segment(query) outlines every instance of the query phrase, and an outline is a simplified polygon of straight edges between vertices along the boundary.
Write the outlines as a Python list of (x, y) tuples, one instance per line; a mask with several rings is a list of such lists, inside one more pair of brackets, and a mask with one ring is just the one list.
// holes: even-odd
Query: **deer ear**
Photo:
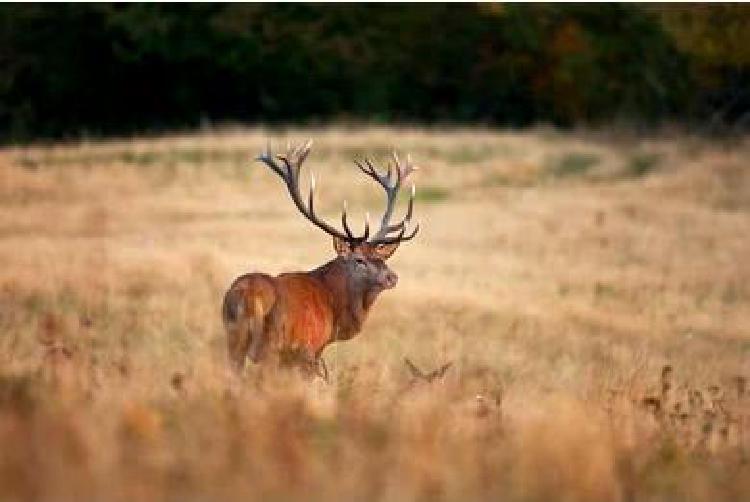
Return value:
[(379, 245), (375, 248), (374, 253), (376, 256), (384, 261), (391, 257), (398, 247), (400, 243), (396, 242), (391, 244), (383, 244)]
[(333, 246), (336, 253), (340, 256), (346, 256), (351, 252), (351, 248), (350, 244), (346, 241), (334, 236), (333, 239)]

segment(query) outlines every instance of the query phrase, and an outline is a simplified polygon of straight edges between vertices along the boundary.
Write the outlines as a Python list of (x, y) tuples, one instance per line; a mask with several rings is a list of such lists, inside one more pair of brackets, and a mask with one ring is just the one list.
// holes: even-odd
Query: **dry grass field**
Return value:
[[(645, 140), (540, 130), (524, 132), (337, 127), (280, 131), (256, 129), (2, 149), (0, 157), (0, 501), (139, 500), (608, 501), (742, 501), (750, 497), (750, 285), (750, 142), (722, 145), (684, 136)], [(382, 195), (351, 163), (365, 154), (382, 161), (392, 147), (411, 154), (418, 165), (416, 214), (423, 228), (416, 240), (403, 244), (389, 264), (400, 276), (399, 287), (380, 296), (361, 336), (325, 350), (332, 381), (306, 381), (297, 374), (249, 366), (240, 380), (227, 373), (220, 313), (221, 296), (234, 277), (250, 270), (278, 272), (313, 268), (333, 256), (330, 240), (296, 213), (279, 178), (251, 159), (270, 141), (277, 148), (310, 137), (316, 141), (305, 168), (316, 170), (319, 212), (334, 222), (344, 197), (358, 226), (366, 209), (377, 215)], [(403, 361), (406, 356), (426, 371), (453, 362), (443, 378), (428, 382), (412, 378)]]

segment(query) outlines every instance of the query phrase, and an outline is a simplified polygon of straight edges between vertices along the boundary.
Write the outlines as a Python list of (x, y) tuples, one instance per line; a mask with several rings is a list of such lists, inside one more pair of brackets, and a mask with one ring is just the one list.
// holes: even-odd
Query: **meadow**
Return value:
[[(737, 501), (750, 499), (750, 357), (750, 144), (745, 139), (722, 143), (673, 133), (647, 139), (621, 134), (561, 132), (551, 129), (513, 131), (335, 126), (284, 130), (231, 128), (165, 136), (10, 147), (0, 151), (0, 501), (130, 500), (615, 501)], [(228, 372), (220, 308), (223, 293), (236, 276), (255, 269), (271, 273), (311, 269), (333, 257), (331, 241), (297, 214), (280, 180), (252, 158), (270, 144), (277, 150), (310, 137), (315, 143), (304, 169), (316, 171), (318, 213), (336, 222), (343, 198), (358, 229), (365, 210), (378, 215), (383, 194), (354, 168), (353, 159), (369, 156), (382, 164), (391, 149), (411, 154), (419, 169), (415, 215), (423, 230), (388, 262), (401, 278), (397, 287), (380, 296), (360, 336), (324, 351), (331, 382), (309, 381), (294, 372), (250, 365), (239, 379)], [(403, 359), (427, 372), (452, 362), (444, 375), (431, 381), (413, 376)]]

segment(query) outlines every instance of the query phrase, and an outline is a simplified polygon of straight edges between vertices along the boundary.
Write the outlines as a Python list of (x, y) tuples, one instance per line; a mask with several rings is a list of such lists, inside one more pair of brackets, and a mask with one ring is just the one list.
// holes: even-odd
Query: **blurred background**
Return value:
[(189, 128), (219, 122), (307, 123), (350, 119), (372, 123), (476, 123), (509, 126), (549, 123), (561, 126), (620, 124), (638, 128), (677, 124), (701, 133), (721, 134), (737, 132), (750, 127), (750, 7), (736, 4), (690, 5), (512, 5), (490, 4), (436, 5), (207, 5), (102, 4), (54, 5), (5, 5), (0, 8), (0, 140), (5, 142), (47, 137), (74, 137)]

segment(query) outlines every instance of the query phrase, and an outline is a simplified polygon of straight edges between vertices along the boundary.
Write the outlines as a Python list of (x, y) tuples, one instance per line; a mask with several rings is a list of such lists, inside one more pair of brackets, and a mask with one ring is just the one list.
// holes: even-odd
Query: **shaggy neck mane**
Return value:
[(341, 340), (350, 339), (360, 331), (368, 312), (378, 295), (380, 291), (373, 289), (368, 290), (363, 287), (357, 287), (349, 280), (343, 259), (339, 257), (310, 272), (320, 280), (329, 292), (335, 316), (335, 338)]

